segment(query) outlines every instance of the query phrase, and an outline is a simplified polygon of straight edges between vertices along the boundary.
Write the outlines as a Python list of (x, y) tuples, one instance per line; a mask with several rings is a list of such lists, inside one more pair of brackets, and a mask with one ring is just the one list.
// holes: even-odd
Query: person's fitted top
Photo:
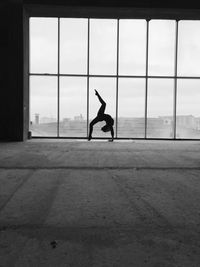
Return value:
[(107, 123), (105, 124), (112, 125), (113, 127), (114, 122), (113, 118), (108, 114), (104, 114), (102, 117), (102, 121), (103, 120)]

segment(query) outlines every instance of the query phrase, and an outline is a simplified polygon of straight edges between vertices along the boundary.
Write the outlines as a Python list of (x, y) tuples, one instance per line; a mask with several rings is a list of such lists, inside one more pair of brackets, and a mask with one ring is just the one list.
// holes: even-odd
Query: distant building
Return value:
[(200, 130), (200, 117), (196, 117), (198, 118), (195, 118), (196, 126), (196, 130)]
[(71, 120), (70, 118), (63, 118), (62, 122), (61, 122), (60, 126), (64, 127), (68, 127)]
[(75, 116), (74, 119), (76, 121), (83, 121), (84, 119), (81, 113), (79, 116)]
[(162, 119), (164, 125), (171, 125), (173, 121), (173, 117), (171, 116), (161, 116), (158, 118)]
[(64, 122), (68, 122), (72, 119), (68, 118), (63, 118), (62, 122), (63, 121)]
[[(180, 115), (176, 116), (176, 124), (183, 127), (193, 129), (200, 130), (200, 119), (199, 117), (195, 117), (192, 115)], [(170, 124), (169, 125), (173, 123), (173, 117), (171, 116), (164, 116), (160, 117), (163, 121), (165, 125), (168, 124)]]
[(187, 128), (197, 129), (196, 128), (196, 124), (195, 117), (192, 115), (179, 115), (178, 117), (177, 115), (176, 121), (178, 125), (183, 126)]
[(39, 124), (39, 114), (37, 112), (35, 115), (35, 124)]
[(57, 122), (57, 119), (52, 117), (43, 117), (40, 119), (40, 123), (50, 123)]

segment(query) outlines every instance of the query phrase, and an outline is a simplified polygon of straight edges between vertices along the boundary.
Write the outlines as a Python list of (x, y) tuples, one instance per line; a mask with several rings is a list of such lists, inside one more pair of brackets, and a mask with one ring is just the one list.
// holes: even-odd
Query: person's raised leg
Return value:
[(95, 94), (96, 94), (101, 104), (101, 106), (97, 114), (97, 116), (102, 116), (104, 113), (106, 107), (106, 103), (105, 102), (101, 97), (97, 91), (98, 90), (95, 90)]

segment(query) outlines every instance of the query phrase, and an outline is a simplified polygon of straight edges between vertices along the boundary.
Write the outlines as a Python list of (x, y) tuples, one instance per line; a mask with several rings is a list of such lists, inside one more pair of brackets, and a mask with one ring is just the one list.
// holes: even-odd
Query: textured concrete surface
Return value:
[(164, 141), (117, 141), (112, 143), (104, 141), (80, 141), (32, 140), (22, 143), (0, 143), (0, 266), (35, 267), (41, 266), (56, 267), (62, 266), (77, 267), (176, 267), (200, 267), (200, 142)]

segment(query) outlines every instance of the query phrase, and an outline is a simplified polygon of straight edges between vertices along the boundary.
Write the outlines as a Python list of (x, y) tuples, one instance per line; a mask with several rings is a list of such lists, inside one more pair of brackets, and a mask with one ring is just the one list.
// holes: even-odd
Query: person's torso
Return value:
[(108, 114), (104, 114), (103, 116), (103, 120), (107, 123), (105, 124), (113, 125), (114, 123), (114, 121), (112, 117)]

